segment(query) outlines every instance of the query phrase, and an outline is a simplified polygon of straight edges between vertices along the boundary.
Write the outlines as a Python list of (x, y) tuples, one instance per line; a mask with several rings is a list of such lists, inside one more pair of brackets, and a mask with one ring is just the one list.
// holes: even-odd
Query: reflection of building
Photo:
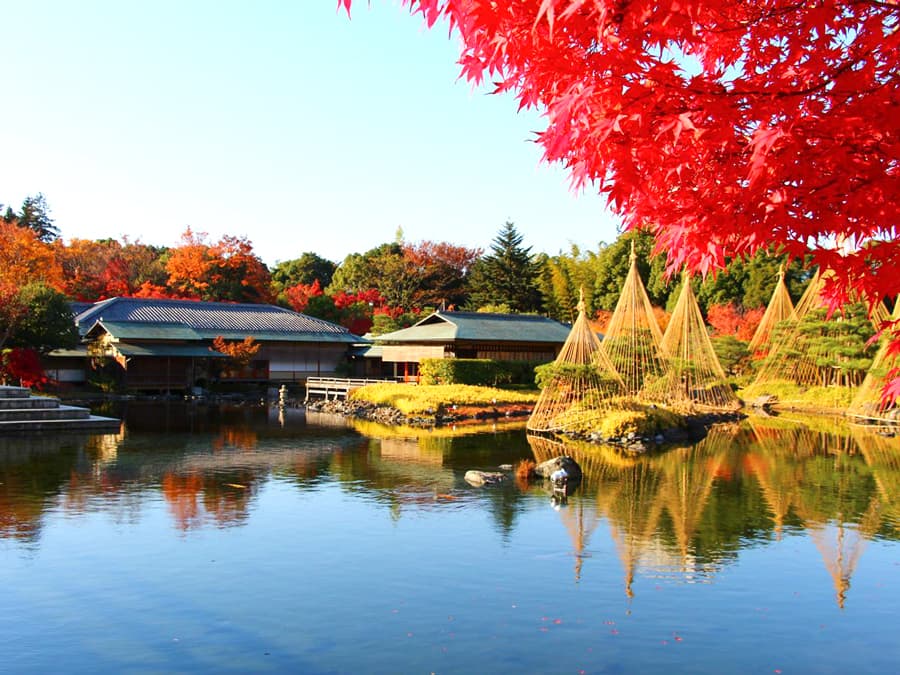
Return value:
[[(56, 352), (49, 355), (47, 369), (70, 382), (77, 381), (80, 372), (82, 382), (91, 376), (90, 368), (102, 365), (107, 378), (130, 390), (183, 390), (212, 380), (274, 382), (301, 381), (309, 376), (330, 375), (348, 359), (349, 347), (360, 339), (341, 326), (271, 305), (205, 302), (161, 299), (113, 298), (91, 305), (77, 314), (75, 320), (87, 352)], [(212, 341), (219, 336), (236, 342), (250, 337), (261, 346), (247, 367), (239, 368), (212, 348)]]

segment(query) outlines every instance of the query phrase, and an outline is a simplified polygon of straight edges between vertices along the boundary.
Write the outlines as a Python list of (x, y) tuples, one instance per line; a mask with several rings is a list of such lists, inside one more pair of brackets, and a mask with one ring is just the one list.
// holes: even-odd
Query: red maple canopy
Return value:
[[(566, 164), (576, 187), (595, 184), (628, 227), (649, 227), (656, 235), (658, 250), (667, 252), (669, 269), (708, 273), (724, 265), (726, 258), (748, 254), (775, 243), (796, 257), (811, 253), (815, 263), (835, 272), (826, 293), (835, 306), (855, 291), (875, 302), (900, 292), (899, 275), (878, 273), (900, 264), (900, 246), (897, 242), (900, 100), (897, 90), (900, 6), (896, 0), (796, 2), (792, 0), (520, 0), (402, 0), (413, 13), (421, 13), (429, 25), (444, 17), (462, 38), (461, 73), (476, 84), (490, 78), (497, 91), (512, 91), (523, 107), (536, 107), (546, 115), (547, 127), (539, 136), (547, 160)], [(348, 11), (352, 0), (338, 0)]]

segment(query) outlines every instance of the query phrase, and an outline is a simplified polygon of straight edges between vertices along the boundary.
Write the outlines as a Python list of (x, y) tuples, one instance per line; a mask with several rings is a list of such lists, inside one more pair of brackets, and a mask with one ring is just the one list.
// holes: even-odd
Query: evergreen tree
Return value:
[[(638, 271), (653, 306), (665, 307), (668, 299), (673, 293), (674, 284), (669, 284), (664, 275), (665, 256), (652, 257), (654, 245), (653, 237), (648, 233), (640, 231), (632, 231), (624, 234), (611, 244), (602, 248), (596, 257), (596, 277), (593, 300), (593, 308), (601, 310), (614, 310), (630, 267), (631, 244), (634, 242)], [(677, 291), (673, 297), (677, 300)]]
[(39, 193), (35, 196), (27, 196), (23, 202), (20, 212), (17, 217), (17, 225), (33, 230), (41, 241), (51, 242), (59, 237), (59, 230), (55, 225), (50, 215), (49, 207), (43, 194)]
[(304, 252), (299, 258), (278, 262), (271, 273), (274, 288), (278, 293), (287, 288), (299, 284), (311, 284), (318, 280), (323, 289), (331, 283), (336, 267), (335, 263), (320, 256), (314, 252)]
[(470, 281), (469, 305), (474, 308), (489, 305), (505, 304), (514, 312), (536, 312), (542, 310), (541, 295), (538, 285), (540, 271), (539, 264), (531, 253), (531, 247), (522, 247), (523, 239), (512, 222), (507, 221), (493, 241), (490, 252), (473, 265)]
[(78, 344), (78, 334), (74, 324), (72, 311), (69, 302), (63, 294), (40, 282), (25, 285), (19, 294), (18, 300), (25, 309), (17, 325), (12, 329), (9, 341), (9, 346), (28, 347), (43, 354), (57, 348), (72, 348)]

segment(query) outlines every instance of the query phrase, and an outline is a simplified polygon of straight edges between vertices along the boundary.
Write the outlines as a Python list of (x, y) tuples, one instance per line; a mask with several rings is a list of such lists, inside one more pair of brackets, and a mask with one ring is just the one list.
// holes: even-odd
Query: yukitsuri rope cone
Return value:
[(860, 385), (872, 362), (864, 344), (869, 335), (864, 332), (881, 323), (877, 316), (883, 316), (884, 308), (871, 312), (867, 320), (862, 314), (862, 305), (858, 298), (835, 312), (834, 316), (827, 318), (825, 311), (827, 304), (822, 294), (825, 284), (825, 276), (816, 272), (795, 310), (797, 320), (784, 322), (777, 327), (771, 340), (771, 348), (763, 361), (751, 388), (779, 381), (806, 387), (837, 387), (853, 391)]
[(824, 285), (824, 277), (817, 270), (795, 308), (795, 317), (780, 324), (770, 337), (769, 350), (759, 370), (752, 386), (779, 381), (792, 382), (799, 385), (813, 386), (827, 383), (821, 381), (821, 372), (810, 352), (810, 336), (800, 330), (803, 319), (812, 311), (823, 308), (825, 304), (821, 296)]
[(627, 395), (655, 402), (666, 402), (652, 396), (645, 396), (641, 389), (652, 390), (654, 383), (666, 376), (669, 371), (668, 357), (661, 346), (662, 334), (654, 315), (653, 310), (637, 269), (636, 256), (633, 242), (630, 259), (631, 265), (620, 296), (600, 347), (624, 382)]
[[(881, 345), (865, 378), (859, 388), (847, 411), (849, 415), (859, 418), (880, 419), (888, 419), (891, 414), (896, 411), (896, 401), (882, 401), (881, 390), (885, 383), (887, 374), (892, 370), (900, 365), (900, 359), (889, 353), (890, 340), (886, 332), (881, 339)], [(898, 298), (891, 320), (900, 320), (900, 298)]]
[(659, 387), (659, 391), (647, 389), (648, 397), (670, 401), (673, 407), (690, 411), (696, 409), (719, 410), (735, 410), (740, 408), (740, 403), (729, 384), (713, 347), (688, 276), (683, 274), (681, 292), (661, 343), (663, 351), (670, 357), (670, 372), (651, 386)]
[(797, 320), (793, 304), (784, 280), (783, 268), (780, 268), (778, 275), (777, 283), (765, 312), (748, 346), (749, 354), (754, 354), (767, 348), (775, 325), (782, 321), (789, 320), (793, 321)]
[(581, 431), (597, 427), (605, 414), (611, 410), (610, 400), (625, 394), (625, 384), (600, 347), (600, 342), (591, 328), (586, 316), (583, 291), (578, 304), (578, 316), (558, 356), (552, 365), (552, 377), (543, 389), (526, 426), (529, 431), (551, 432)]

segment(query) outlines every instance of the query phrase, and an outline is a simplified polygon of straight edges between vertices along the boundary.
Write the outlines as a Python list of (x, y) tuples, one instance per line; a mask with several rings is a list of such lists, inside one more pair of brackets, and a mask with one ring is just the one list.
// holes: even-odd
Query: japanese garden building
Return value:
[[(272, 305), (116, 297), (87, 306), (76, 306), (75, 322), (86, 348), (80, 352), (83, 382), (98, 377), (113, 378), (117, 388), (132, 391), (181, 391), (212, 382), (257, 382), (280, 383), (300, 382), (311, 376), (333, 375), (348, 363), (348, 348), (362, 339), (338, 325)], [(214, 350), (212, 341), (217, 337), (236, 342), (251, 337), (260, 347), (247, 367), (238, 368), (223, 354)], [(47, 371), (67, 374), (64, 379), (74, 383), (78, 380), (78, 352), (69, 350), (50, 355)]]
[(454, 312), (437, 311), (410, 327), (375, 337), (383, 367), (392, 376), (405, 379), (417, 376), (419, 363), (424, 359), (434, 358), (489, 359), (505, 361), (549, 362), (554, 360), (568, 337), (571, 328), (557, 321), (537, 315)]

